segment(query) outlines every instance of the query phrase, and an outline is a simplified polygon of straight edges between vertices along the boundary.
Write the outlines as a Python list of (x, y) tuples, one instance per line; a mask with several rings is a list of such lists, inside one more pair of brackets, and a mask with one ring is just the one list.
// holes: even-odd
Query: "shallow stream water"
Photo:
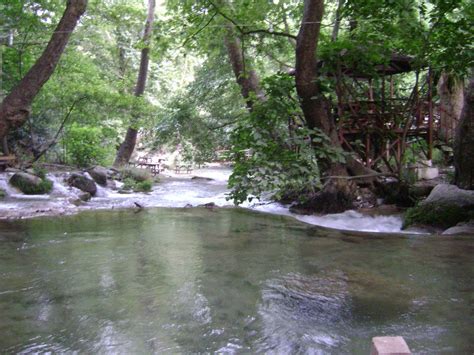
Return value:
[(101, 353), (223, 352), (228, 353), (343, 353), (369, 354), (371, 337), (381, 335), (402, 335), (414, 353), (437, 353), (470, 354), (474, 352), (474, 239), (470, 237), (448, 237), (340, 232), (308, 225), (287, 217), (264, 214), (244, 209), (168, 208), (153, 208), (140, 211), (87, 211), (73, 216), (49, 217), (20, 221), (0, 221), (0, 353), (60, 352)]
[[(80, 191), (70, 187), (64, 182), (65, 174), (49, 174), (48, 178), (54, 182), (53, 191), (48, 195), (24, 195), (8, 184), (8, 180), (13, 174), (0, 174), (0, 187), (7, 192), (7, 198), (0, 201), (0, 219), (7, 219), (39, 216), (44, 215), (58, 215), (75, 213), (82, 210), (136, 208), (135, 202), (145, 207), (172, 207), (197, 206), (202, 204), (213, 203), (217, 206), (233, 206), (233, 202), (228, 200), (229, 190), (227, 186), (227, 181), (231, 172), (230, 168), (221, 166), (195, 170), (192, 175), (178, 175), (168, 172), (167, 176), (160, 175), (161, 181), (155, 185), (150, 193), (142, 193), (122, 194), (117, 191), (99, 186), (96, 196), (88, 202), (78, 206), (71, 202), (78, 199)], [(268, 213), (291, 216), (306, 223), (338, 229), (374, 232), (390, 232), (401, 233), (402, 219), (400, 215), (368, 215), (353, 211), (348, 211), (344, 213), (320, 216), (306, 216), (293, 214), (289, 212), (288, 206), (263, 200), (256, 203), (242, 203), (242, 207), (248, 208)], [(192, 176), (200, 178), (192, 180)]]

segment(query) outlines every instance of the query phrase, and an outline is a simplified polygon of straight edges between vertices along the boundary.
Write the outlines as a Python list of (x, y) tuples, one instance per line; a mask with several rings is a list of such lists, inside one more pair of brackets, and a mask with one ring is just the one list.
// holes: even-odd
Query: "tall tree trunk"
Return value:
[[(149, 51), (150, 53), (149, 43), (153, 28), (155, 7), (156, 5), (155, 0), (148, 0), (148, 7), (147, 18), (145, 24), (143, 37), (144, 47), (141, 52), (141, 57), (139, 71), (136, 85), (134, 95), (138, 97), (143, 95), (145, 88), (148, 74), (149, 60)], [(138, 130), (135, 126), (130, 126), (127, 131), (124, 141), (120, 146), (114, 163), (114, 167), (120, 167), (128, 163), (135, 148), (138, 134)]]
[[(329, 137), (333, 146), (341, 147), (334, 122), (330, 114), (327, 100), (320, 91), (317, 82), (317, 47), (324, 10), (324, 0), (305, 0), (303, 17), (299, 33), (297, 37), (295, 74), (296, 86), (307, 125), (311, 129), (319, 129)], [(312, 208), (324, 213), (340, 212), (351, 207), (353, 196), (354, 185), (349, 180), (342, 178), (328, 180), (323, 190), (312, 202)], [(347, 177), (348, 173), (345, 165), (335, 162), (327, 161), (322, 163), (326, 174), (330, 176)]]
[(224, 41), (227, 51), (229, 60), (231, 64), (237, 82), (240, 87), (242, 95), (246, 103), (248, 109), (252, 111), (255, 100), (264, 100), (264, 95), (259, 85), (259, 79), (255, 71), (245, 62), (244, 51), (242, 44), (235, 31), (232, 24), (226, 24), (226, 31)]
[(338, 3), (338, 5), (335, 16), (335, 20), (331, 38), (332, 41), (335, 42), (337, 40), (340, 28), (341, 21), (342, 17), (342, 11), (345, 1), (346, 0), (339, 0)]
[(463, 108), (458, 126), (456, 130), (454, 149), (455, 181), (456, 185), (461, 188), (464, 189), (474, 190), (474, 78), (471, 78), (468, 86), (465, 91), (464, 102)]
[(44, 51), (27, 73), (5, 98), (0, 105), (0, 140), (3, 141), (10, 129), (22, 126), (28, 119), (32, 102), (42, 87), (52, 75), (73, 31), (75, 28), (79, 19), (85, 11), (87, 6), (87, 0), (68, 0), (66, 8), (60, 21), (51, 37), (50, 41)]
[(456, 126), (460, 118), (463, 107), (464, 95), (464, 84), (462, 80), (458, 80), (446, 73), (442, 73), (438, 83), (438, 93), (440, 100), (440, 128), (438, 132), (439, 138), (444, 140), (447, 142), (451, 141), (454, 137)]

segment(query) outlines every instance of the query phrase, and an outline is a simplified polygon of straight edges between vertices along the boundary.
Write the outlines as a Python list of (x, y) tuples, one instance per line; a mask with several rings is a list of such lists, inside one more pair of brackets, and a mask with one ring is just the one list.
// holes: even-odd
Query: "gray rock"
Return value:
[(89, 192), (84, 192), (82, 193), (78, 196), (80, 200), (86, 202), (90, 200), (92, 196), (91, 195)]
[(468, 234), (470, 235), (474, 235), (474, 221), (469, 221), (471, 222), (464, 223), (460, 223), (457, 225), (446, 230), (441, 234), (445, 235), (464, 235)]
[(202, 204), (197, 207), (204, 207), (210, 209), (216, 208), (217, 206), (214, 202), (210, 202), (208, 203)]
[(91, 196), (95, 196), (95, 195), (97, 191), (97, 187), (94, 181), (82, 175), (75, 173), (74, 173), (67, 179), (67, 183), (71, 186), (75, 187), (85, 192), (88, 192)]
[(431, 193), (434, 188), (434, 187), (439, 184), (435, 181), (433, 180), (423, 180), (415, 183), (414, 185), (410, 186), (410, 193), (417, 198), (423, 198), (427, 197)]
[(97, 166), (88, 170), (87, 171), (97, 184), (102, 185), (100, 186), (105, 186), (107, 185), (107, 181), (108, 171), (105, 167)]
[(470, 207), (474, 206), (474, 191), (470, 190), (463, 190), (454, 185), (443, 184), (439, 184), (432, 190), (430, 194), (421, 204), (435, 204), (452, 205), (462, 207)]
[(209, 181), (213, 181), (214, 179), (207, 177), (194, 176), (190, 179), (193, 180)]

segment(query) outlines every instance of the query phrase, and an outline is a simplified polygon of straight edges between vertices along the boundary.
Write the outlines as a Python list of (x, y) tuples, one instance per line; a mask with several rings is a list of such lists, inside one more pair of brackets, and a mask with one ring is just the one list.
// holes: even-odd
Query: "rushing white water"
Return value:
[[(76, 203), (81, 190), (67, 186), (64, 181), (65, 175), (48, 174), (48, 178), (54, 183), (52, 192), (48, 195), (23, 195), (7, 183), (11, 174), (0, 174), (0, 187), (6, 192), (7, 197), (0, 205), (0, 218), (10, 216), (15, 217), (23, 214), (14, 212), (20, 210), (33, 215), (50, 212), (67, 213), (77, 210), (90, 209), (103, 209), (126, 208), (134, 207), (138, 204), (145, 207), (178, 207), (197, 206), (213, 202), (217, 206), (233, 206), (232, 201), (227, 200), (229, 191), (227, 187), (227, 181), (232, 169), (219, 167), (194, 170), (192, 175), (175, 174), (171, 172), (162, 177), (161, 182), (155, 185), (150, 193), (137, 193), (123, 194), (108, 187), (97, 186), (96, 196), (86, 203)], [(367, 215), (354, 211), (348, 211), (338, 214), (320, 215), (299, 215), (291, 213), (287, 206), (266, 201), (260, 201), (256, 203), (243, 203), (241, 207), (268, 213), (291, 216), (305, 223), (343, 230), (354, 230), (372, 232), (386, 232), (401, 233), (402, 221), (401, 216), (375, 216)], [(121, 183), (116, 181), (116, 188), (120, 187)]]

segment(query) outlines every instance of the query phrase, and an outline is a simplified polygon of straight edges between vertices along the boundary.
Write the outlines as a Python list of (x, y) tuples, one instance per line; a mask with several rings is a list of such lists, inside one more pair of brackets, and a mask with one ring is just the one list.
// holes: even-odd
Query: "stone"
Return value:
[(424, 205), (429, 204), (446, 205), (450, 205), (462, 207), (474, 207), (474, 191), (470, 190), (463, 190), (454, 185), (444, 184), (439, 184), (432, 190), (430, 194), (421, 204)]
[(78, 196), (80, 200), (86, 202), (90, 200), (92, 196), (91, 195), (89, 192), (84, 192), (82, 193)]
[(18, 189), (25, 194), (43, 194), (47, 193), (51, 190), (52, 186), (52, 182), (48, 180), (44, 180), (37, 176), (23, 172), (18, 172), (13, 175), (9, 181), (10, 184)]
[(81, 191), (88, 192), (91, 196), (95, 196), (95, 195), (97, 191), (97, 187), (94, 181), (82, 175), (76, 173), (72, 173), (70, 177), (67, 179), (67, 183), (71, 186), (75, 187), (81, 190)]
[(433, 180), (423, 180), (417, 182), (409, 187), (410, 193), (412, 195), (417, 198), (425, 198), (429, 195), (436, 185), (440, 183)]
[(474, 220), (464, 223), (460, 223), (455, 226), (448, 229), (443, 232), (442, 235), (474, 235)]
[(372, 344), (371, 355), (410, 355), (411, 351), (402, 336), (394, 336), (392, 337), (388, 336), (383, 337), (374, 337), (372, 340)]
[(99, 166), (95, 166), (95, 167), (88, 170), (87, 171), (92, 178), (93, 178), (96, 183), (102, 186), (106, 186), (107, 184), (108, 171), (106, 168)]
[(212, 209), (218, 206), (213, 202), (209, 202), (209, 203), (202, 204), (197, 207), (204, 207), (210, 209)]
[(190, 179), (193, 180), (209, 181), (213, 181), (214, 179), (207, 177), (194, 176)]

